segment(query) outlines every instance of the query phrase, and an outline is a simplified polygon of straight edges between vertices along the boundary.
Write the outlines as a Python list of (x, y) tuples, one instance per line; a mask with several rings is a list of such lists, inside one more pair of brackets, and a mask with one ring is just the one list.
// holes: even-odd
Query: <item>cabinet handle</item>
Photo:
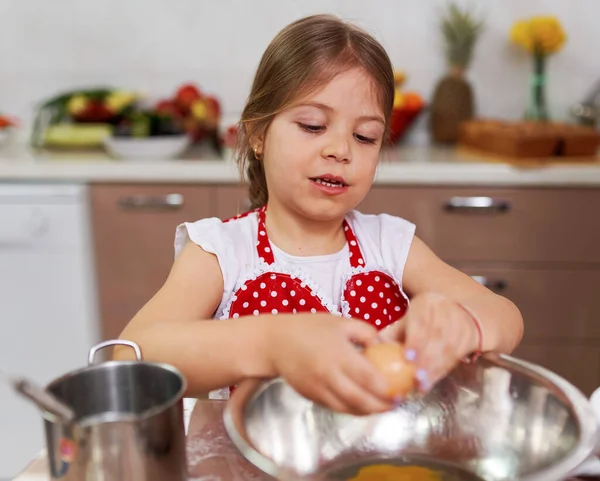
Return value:
[(507, 280), (501, 279), (490, 279), (485, 276), (473, 275), (472, 278), (479, 283), (492, 291), (497, 292), (504, 291), (508, 286)]
[(450, 211), (456, 211), (487, 212), (495, 212), (504, 213), (509, 211), (511, 207), (510, 203), (508, 201), (484, 196), (478, 197), (463, 197), (455, 196), (445, 203), (445, 210)]
[(127, 210), (144, 209), (169, 210), (175, 210), (181, 208), (184, 204), (184, 195), (174, 193), (162, 196), (142, 195), (122, 196), (118, 201), (119, 206), (123, 209)]

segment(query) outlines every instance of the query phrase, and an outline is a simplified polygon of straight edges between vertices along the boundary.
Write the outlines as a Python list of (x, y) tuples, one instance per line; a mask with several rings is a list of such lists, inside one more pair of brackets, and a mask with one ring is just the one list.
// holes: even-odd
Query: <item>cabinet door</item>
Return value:
[(387, 213), (404, 217), (417, 224), (417, 234), (441, 257), (448, 261), (567, 262), (600, 263), (600, 223), (591, 221), (595, 213), (600, 211), (600, 189), (543, 189), (529, 188), (449, 187), (375, 186), (358, 208), (365, 213)]
[(514, 351), (513, 356), (537, 364), (550, 370), (561, 376), (583, 391), (588, 397), (600, 384), (600, 347), (583, 344), (545, 344), (523, 343)]
[(211, 187), (168, 185), (93, 185), (91, 189), (91, 200), (95, 256), (102, 325), (101, 334), (104, 339), (116, 338), (131, 318), (158, 290), (166, 280), (174, 259), (174, 239), (176, 226), (183, 222), (196, 220), (211, 215)]
[(215, 187), (216, 194), (215, 197), (216, 201), (215, 216), (224, 220), (250, 210), (250, 204), (247, 185), (237, 185), (224, 185)]
[(525, 340), (591, 340), (600, 341), (600, 297), (597, 290), (600, 285), (600, 270), (584, 269), (570, 269), (566, 267), (545, 267), (532, 268), (520, 266), (476, 266), (460, 264), (456, 268), (472, 276), (495, 292), (512, 300), (521, 310), (525, 324)]

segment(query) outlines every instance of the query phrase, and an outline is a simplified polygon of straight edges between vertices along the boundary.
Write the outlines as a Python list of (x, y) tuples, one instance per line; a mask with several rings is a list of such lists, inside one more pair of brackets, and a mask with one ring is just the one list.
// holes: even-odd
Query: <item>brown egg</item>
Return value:
[(405, 359), (405, 349), (400, 343), (394, 342), (387, 342), (371, 345), (365, 349), (364, 354), (384, 375), (389, 387), (389, 395), (393, 397), (404, 397), (415, 388), (415, 380), (416, 366)]

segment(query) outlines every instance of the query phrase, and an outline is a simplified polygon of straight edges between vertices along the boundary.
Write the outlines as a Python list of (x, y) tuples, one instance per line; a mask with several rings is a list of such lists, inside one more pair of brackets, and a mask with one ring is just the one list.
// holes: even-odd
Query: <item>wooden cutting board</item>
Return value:
[(600, 165), (600, 155), (592, 156), (563, 157), (527, 158), (519, 158), (499, 155), (469, 147), (459, 145), (456, 149), (457, 154), (461, 160), (475, 162), (482, 162), (501, 163), (527, 167), (535, 167), (551, 165), (560, 165), (571, 166), (580, 164), (585, 165), (596, 164)]

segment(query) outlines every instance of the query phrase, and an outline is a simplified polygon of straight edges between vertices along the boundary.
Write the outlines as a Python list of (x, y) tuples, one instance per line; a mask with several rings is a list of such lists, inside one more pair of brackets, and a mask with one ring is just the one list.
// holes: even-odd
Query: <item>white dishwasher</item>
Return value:
[[(75, 368), (83, 367), (87, 360), (87, 351), (98, 339), (98, 319), (96, 307), (92, 247), (86, 186), (80, 185), (0, 184), (0, 367), (11, 373), (26, 375), (43, 384)], [(13, 478), (44, 446), (43, 421), (37, 409), (27, 401), (17, 396), (5, 385), (0, 382), (0, 479)]]

